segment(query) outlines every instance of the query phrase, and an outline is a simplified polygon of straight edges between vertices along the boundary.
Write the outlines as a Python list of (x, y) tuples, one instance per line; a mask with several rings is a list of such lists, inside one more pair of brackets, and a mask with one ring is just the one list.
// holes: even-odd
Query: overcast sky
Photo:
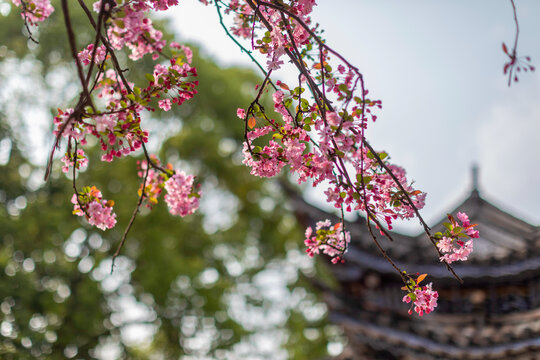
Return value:
[[(369, 129), (368, 136), (375, 147), (389, 152), (394, 162), (405, 167), (420, 189), (428, 191), (428, 201), (423, 213), (433, 223), (467, 196), (471, 186), (470, 168), (475, 161), (480, 167), (480, 188), (482, 196), (517, 216), (537, 225), (540, 221), (540, 72), (522, 75), (518, 83), (509, 88), (501, 70), (507, 59), (501, 48), (503, 40), (511, 47), (516, 32), (510, 0), (459, 1), (345, 0), (326, 1), (318, 0), (319, 5), (312, 16), (324, 29), (329, 44), (346, 56), (362, 70), (372, 95), (384, 101), (378, 122)], [(222, 64), (243, 64), (250, 66), (249, 62), (223, 33), (216, 21), (215, 8), (202, 6), (196, 0), (185, 0), (174, 14), (175, 24), (181, 38), (201, 43), (206, 52)], [(516, 0), (521, 31), (517, 53), (531, 56), (535, 66), (540, 66), (540, 2), (535, 0)], [(415, 232), (410, 226), (403, 229)]]

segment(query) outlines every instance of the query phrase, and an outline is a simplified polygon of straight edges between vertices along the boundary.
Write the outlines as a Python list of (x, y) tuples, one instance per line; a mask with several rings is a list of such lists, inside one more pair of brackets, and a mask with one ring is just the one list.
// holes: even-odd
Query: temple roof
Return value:
[[(448, 213), (455, 214), (459, 211), (467, 213), (472, 223), (477, 223), (481, 238), (474, 239), (474, 250), (466, 262), (457, 262), (452, 264), (462, 278), (495, 278), (501, 281), (508, 277), (523, 276), (540, 271), (540, 228), (519, 219), (489, 202), (480, 195), (478, 188), (477, 171), (473, 170), (473, 186), (469, 196), (459, 205)], [(437, 278), (451, 278), (452, 274), (439, 262), (437, 252), (425, 233), (414, 236), (410, 236), (390, 231), (393, 242), (380, 235), (379, 240), (391, 258), (403, 268), (411, 272), (428, 273)], [(332, 268), (339, 280), (356, 279), (364, 271), (370, 269), (382, 273), (396, 272), (381, 255), (367, 231), (365, 218), (360, 218), (354, 222), (346, 222), (346, 227), (351, 233), (351, 244), (345, 257), (345, 264)], [(316, 221), (327, 218), (340, 222), (339, 218), (305, 202), (300, 195), (291, 194), (293, 207), (298, 218), (306, 225), (313, 225)], [(432, 226), (432, 233), (442, 230), (446, 218)]]

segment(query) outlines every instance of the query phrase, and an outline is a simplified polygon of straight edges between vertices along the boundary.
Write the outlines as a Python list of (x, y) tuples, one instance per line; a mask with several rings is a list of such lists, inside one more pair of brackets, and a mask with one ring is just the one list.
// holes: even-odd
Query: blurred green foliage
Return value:
[[(309, 285), (304, 276), (298, 274), (302, 235), (276, 183), (255, 178), (241, 163), (242, 125), (235, 116), (237, 107), (244, 107), (251, 101), (258, 78), (252, 71), (238, 68), (221, 68), (195, 50), (194, 63), (198, 70), (199, 94), (174, 112), (155, 114), (145, 122), (169, 136), (160, 148), (160, 158), (188, 168), (202, 184), (204, 205), (197, 213), (182, 219), (169, 215), (164, 204), (158, 204), (151, 212), (143, 208), (129, 236), (114, 273), (110, 275), (111, 258), (137, 201), (138, 180), (136, 159), (131, 157), (109, 164), (101, 162), (98, 146), (89, 151), (91, 171), (79, 174), (78, 185), (98, 185), (106, 198), (115, 200), (119, 225), (107, 233), (90, 227), (80, 218), (71, 215), (71, 181), (62, 174), (57, 162), (50, 181), (42, 186), (35, 185), (43, 174), (43, 166), (30, 163), (23, 152), (25, 137), (14, 136), (14, 117), (24, 115), (8, 113), (8, 103), (0, 103), (0, 141), (11, 149), (8, 161), (0, 166), (0, 359), (109, 358), (138, 359), (162, 358), (176, 359), (190, 353), (193, 358), (230, 358), (244, 351), (246, 358), (256, 358), (255, 353), (242, 350), (242, 344), (254, 346), (257, 335), (274, 336), (276, 330), (282, 334), (282, 357), (294, 359), (314, 359), (325, 357), (328, 329), (324, 317), (324, 308), (313, 294), (305, 290)], [(57, 69), (73, 69), (59, 6), (52, 16), (34, 34), (40, 45), (31, 44), (24, 35), (25, 30), (17, 8), (13, 7), (7, 16), (0, 16), (0, 71), (7, 60), (24, 59), (40, 64), (41, 79)], [(91, 39), (90, 26), (74, 2), (70, 2), (79, 47), (85, 46)], [(141, 82), (145, 72), (152, 72), (149, 60), (131, 64), (125, 55), (120, 57), (132, 80)], [(21, 108), (36, 106), (32, 93), (25, 98), (15, 98)], [(271, 296), (273, 283), (282, 286), (283, 295)], [(143, 343), (131, 339), (129, 334), (146, 333)], [(265, 274), (272, 274), (275, 281), (264, 286)]]

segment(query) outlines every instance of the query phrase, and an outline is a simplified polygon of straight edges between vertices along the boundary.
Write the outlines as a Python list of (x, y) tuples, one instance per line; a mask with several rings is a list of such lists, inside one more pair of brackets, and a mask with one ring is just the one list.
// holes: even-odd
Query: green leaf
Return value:
[(146, 79), (151, 82), (155, 82), (155, 77), (151, 74), (147, 74), (149, 73), (145, 74)]

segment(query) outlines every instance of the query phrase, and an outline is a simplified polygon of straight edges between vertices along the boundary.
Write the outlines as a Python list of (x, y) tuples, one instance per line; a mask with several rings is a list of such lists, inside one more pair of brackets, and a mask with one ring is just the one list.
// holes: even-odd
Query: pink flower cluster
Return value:
[(12, 0), (12, 2), (15, 6), (23, 8), (22, 9), (21, 15), (29, 24), (34, 25), (47, 19), (54, 10), (53, 6), (51, 5), (50, 0)]
[(94, 186), (92, 187), (84, 187), (82, 192), (78, 194), (73, 194), (71, 201), (74, 205), (73, 214), (80, 216), (85, 216), (90, 224), (95, 226), (102, 230), (113, 228), (116, 224), (116, 215), (113, 211), (114, 202), (103, 199), (101, 192)]
[(304, 242), (307, 248), (306, 251), (309, 256), (312, 257), (316, 254), (322, 253), (328, 255), (331, 259), (332, 263), (336, 263), (342, 260), (342, 256), (346, 251), (350, 242), (350, 232), (343, 230), (343, 223), (336, 223), (333, 227), (329, 219), (317, 222), (315, 233), (314, 235), (313, 230), (310, 226), (306, 229), (305, 236), (306, 238)]
[[(190, 63), (181, 61), (185, 58), (171, 59), (169, 67), (159, 64), (155, 65), (153, 74), (153, 78), (150, 82), (149, 87), (143, 89), (143, 93), (153, 95), (159, 98), (162, 93), (167, 93), (171, 92), (175, 95), (168, 94), (172, 99), (164, 99), (159, 102), (159, 107), (166, 111), (170, 110), (171, 106), (171, 102), (179, 106), (188, 100), (194, 97), (197, 92), (195, 88), (199, 81), (191, 79), (197, 76), (197, 70), (188, 64)], [(187, 61), (191, 60), (188, 53), (183, 53)], [(184, 47), (182, 51), (191, 50)]]
[(403, 302), (409, 303), (413, 302), (410, 311), (409, 309), (409, 314), (412, 314), (412, 308), (414, 305), (414, 311), (416, 311), (420, 317), (424, 314), (428, 314), (434, 310), (437, 305), (438, 293), (437, 291), (432, 290), (432, 283), (427, 284), (429, 285), (423, 286), (416, 286), (414, 291), (404, 296)]
[[(108, 30), (108, 34), (112, 47), (118, 50), (128, 47), (131, 51), (129, 57), (133, 60), (137, 60), (149, 53), (153, 55), (154, 60), (158, 58), (167, 41), (162, 39), (163, 35), (161, 31), (156, 30), (153, 26), (152, 21), (148, 18), (146, 13), (151, 9), (151, 5), (144, 1), (129, 2), (121, 7), (121, 11), (117, 12), (113, 11), (111, 25)], [(152, 1), (151, 3), (159, 9), (166, 8), (168, 1)], [(99, 9), (99, 6), (95, 6), (94, 9)]]
[[(309, 43), (310, 35), (306, 28), (298, 21), (299, 20), (305, 24), (311, 24), (311, 18), (309, 17), (316, 0), (301, 0), (299, 1), (292, 1), (288, 5), (288, 10), (297, 17), (297, 20), (292, 20), (287, 30), (283, 27), (277, 26), (273, 26), (273, 29), (261, 39), (256, 40), (257, 48), (264, 48), (263, 53), (267, 54), (267, 66), (268, 70), (277, 70), (285, 63), (280, 59), (286, 52), (286, 48), (292, 43), (299, 47)], [(236, 36), (244, 38), (249, 38), (256, 28), (260, 28), (260, 22), (254, 22), (253, 19), (256, 14), (252, 7), (246, 2), (241, 2), (237, 0), (230, 0), (225, 13), (231, 13), (232, 12), (236, 14), (231, 32)], [(273, 7), (267, 6), (257, 6), (258, 13), (264, 18), (265, 22), (276, 25), (281, 21), (281, 12)], [(206, 1), (200, 1), (206, 3)]]
[[(375, 151), (364, 137), (369, 122), (377, 119), (376, 110), (381, 108), (381, 101), (369, 99), (362, 74), (344, 58), (326, 45), (319, 27), (309, 18), (316, 0), (251, 1), (241, 0), (216, 1), (218, 12), (222, 4), (226, 5), (225, 13), (234, 17), (231, 31), (236, 37), (251, 38), (251, 47), (265, 56), (268, 74), (258, 95), (247, 109), (238, 109), (237, 115), (245, 121), (244, 164), (250, 166), (252, 175), (263, 177), (275, 177), (286, 165), (301, 183), (311, 181), (314, 187), (324, 183), (327, 200), (342, 212), (360, 211), (383, 233), (392, 228), (393, 220), (414, 218), (424, 205), (426, 194), (414, 188), (402, 168), (391, 163), (387, 153)], [(55, 134), (85, 146), (87, 135), (97, 138), (103, 151), (102, 161), (109, 161), (143, 148), (149, 134), (140, 127), (142, 111), (170, 110), (197, 94), (196, 69), (191, 66), (192, 51), (184, 46), (172, 42), (169, 47), (170, 55), (162, 53), (167, 45), (162, 33), (155, 29), (147, 14), (150, 10), (163, 11), (178, 4), (178, 0), (99, 1), (94, 3), (94, 10), (104, 16), (107, 33), (79, 53), (78, 58), (83, 65), (89, 65), (92, 60), (102, 66), (88, 66), (86, 77), (93, 84), (90, 90), (82, 91), (76, 109), (59, 110), (55, 120)], [(167, 191), (165, 200), (172, 214), (182, 216), (190, 214), (198, 208), (200, 192), (193, 189), (193, 176), (161, 167), (156, 159), (147, 158), (148, 162), (141, 163), (139, 173), (147, 181), (138, 193), (148, 206), (155, 204), (163, 188)], [(350, 234), (345, 231), (343, 221), (333, 225), (327, 220), (316, 223), (316, 230), (307, 228), (305, 243), (309, 257), (321, 253), (331, 256), (333, 263), (341, 261), (350, 241)], [(435, 234), (442, 261), (450, 262), (466, 259), (472, 250), (472, 239), (464, 243), (463, 238), (478, 238), (478, 232), (465, 214), (457, 213), (460, 223), (451, 216), (446, 232)], [(96, 187), (86, 187), (72, 198), (75, 214), (86, 217), (91, 224), (103, 229), (114, 227), (117, 217), (112, 211), (113, 202), (104, 200)], [(155, 61), (163, 55), (170, 62), (156, 63), (152, 74), (145, 74), (149, 85), (140, 88), (127, 81), (112, 52), (110, 61), (107, 55), (111, 48), (117, 50), (130, 49), (130, 59), (138, 60), (148, 53)], [(408, 292), (403, 301), (413, 304), (419, 315), (431, 312), (436, 305), (438, 294), (429, 285), (420, 287), (423, 275), (414, 280), (402, 272)], [(23, 17), (31, 24), (44, 20), (54, 10), (48, 0), (11, 0), (23, 9)], [(299, 71), (298, 83), (293, 87), (279, 81), (272, 83), (271, 72), (280, 69), (286, 62), (296, 65)], [(63, 158), (64, 171), (86, 165), (86, 156), (78, 151)], [(269, 83), (276, 89), (272, 95), (275, 113), (267, 114), (259, 100)]]
[(193, 190), (193, 185), (194, 177), (191, 175), (187, 175), (183, 172), (178, 172), (165, 182), (164, 186), (167, 193), (164, 198), (171, 214), (180, 216), (182, 217), (193, 213), (199, 207), (199, 200), (201, 193)]
[[(343, 208), (347, 211), (366, 211), (366, 204), (372, 218), (377, 218), (391, 229), (394, 219), (409, 219), (416, 215), (408, 200), (419, 210), (424, 206), (426, 194), (413, 188), (409, 183), (402, 168), (387, 162), (387, 153), (381, 152), (376, 155), (384, 161), (385, 169), (377, 160), (375, 154), (362, 147), (363, 138), (361, 123), (357, 123), (353, 117), (345, 121), (345, 113), (327, 112), (324, 117), (319, 114), (317, 107), (304, 100), (300, 105), (303, 109), (302, 113), (306, 117), (300, 127), (286, 105), (294, 99), (298, 89), (290, 90), (284, 83), (278, 83), (285, 90), (289, 92), (287, 96), (281, 89), (273, 94), (274, 108), (282, 117), (281, 122), (270, 118), (267, 126), (252, 129), (247, 135), (249, 142), (244, 143), (244, 163), (252, 168), (251, 174), (262, 177), (271, 177), (277, 175), (285, 165), (289, 165), (290, 170), (298, 175), (299, 184), (312, 178), (314, 186), (326, 181), (329, 185), (326, 190), (327, 200), (337, 208)], [(266, 145), (257, 146), (254, 141), (269, 133), (273, 136)], [(238, 109), (237, 115), (245, 120), (250, 115), (243, 109)], [(398, 186), (392, 175), (402, 184), (403, 190)], [(344, 173), (353, 171), (348, 176)], [(315, 142), (318, 146), (310, 146)]]
[[(129, 154), (141, 148), (143, 143), (148, 142), (148, 132), (141, 129), (141, 112), (145, 110), (156, 111), (148, 104), (161, 94), (168, 93), (172, 100), (168, 98), (158, 101), (158, 106), (166, 111), (171, 109), (172, 104), (180, 105), (187, 100), (191, 99), (197, 92), (195, 88), (199, 82), (191, 79), (197, 75), (196, 70), (182, 60), (189, 56), (184, 53), (190, 49), (184, 46), (171, 61), (169, 66), (157, 64), (153, 75), (149, 75), (149, 83), (147, 87), (141, 89), (129, 83), (127, 84), (134, 90), (130, 93), (122, 81), (120, 81), (115, 71), (111, 69), (101, 75), (95, 87), (98, 92), (97, 96), (107, 104), (105, 110), (100, 113), (86, 113), (78, 119), (71, 119), (71, 126), (64, 127), (65, 123), (72, 117), (73, 110), (69, 109), (65, 111), (59, 110), (59, 114), (55, 118), (56, 129), (55, 134), (64, 128), (62, 135), (67, 138), (71, 137), (85, 145), (87, 135), (93, 135), (98, 139), (103, 151), (102, 160), (108, 162)], [(90, 56), (93, 48), (92, 44), (78, 56), (84, 58)], [(84, 121), (84, 118), (89, 118), (94, 121)], [(101, 60), (101, 55), (97, 60)]]
[(88, 159), (82, 149), (77, 149), (77, 151), (76, 155), (70, 154), (71, 153), (66, 153), (64, 157), (60, 160), (65, 164), (62, 168), (63, 173), (68, 173), (69, 169), (69, 168), (74, 166), (78, 170), (87, 166), (88, 164)]
[[(458, 211), (457, 216), (461, 224), (452, 216), (448, 214), (449, 223), (442, 224), (446, 227), (445, 233), (437, 233), (434, 235), (440, 239), (437, 243), (438, 250), (443, 254), (440, 258), (440, 261), (444, 261), (449, 264), (455, 261), (465, 261), (473, 250), (473, 238), (479, 238), (479, 232), (475, 228), (476, 224), (471, 224), (467, 214)], [(463, 239), (471, 238), (467, 242), (463, 241)]]
[[(144, 180), (147, 170), (148, 172), (144, 189), (144, 200), (148, 208), (151, 208), (158, 203), (158, 199), (164, 187), (164, 183), (169, 179), (167, 173), (160, 171), (148, 164), (146, 160), (142, 161), (138, 161), (139, 170), (137, 175)], [(155, 156), (151, 155), (151, 159), (157, 167), (161, 167), (161, 163)], [(172, 164), (168, 163), (165, 170), (173, 173), (173, 169)], [(143, 196), (143, 183), (138, 192), (138, 196)]]
[[(89, 44), (86, 49), (85, 49), (78, 53), (78, 58), (81, 63), (86, 66), (90, 64), (92, 57), (94, 53), (94, 44)], [(96, 47), (94, 58), (94, 63), (98, 64), (104, 61), (106, 56), (106, 49), (104, 45)]]
[[(158, 59), (166, 44), (161, 32), (155, 29), (147, 15), (150, 10), (164, 10), (178, 4), (178, 0), (135, 0), (121, 3), (96, 1), (93, 6), (95, 12), (106, 12), (107, 40), (99, 39), (101, 43), (91, 44), (78, 53), (78, 59), (85, 67), (93, 61), (101, 66), (85, 76), (92, 80), (91, 99), (84, 108), (60, 110), (54, 120), (54, 134), (59, 135), (81, 146), (86, 145), (88, 136), (96, 137), (103, 152), (101, 160), (110, 162), (115, 158), (120, 158), (141, 149), (148, 140), (148, 132), (141, 128), (141, 116), (143, 111), (154, 111), (158, 108), (168, 111), (190, 99), (197, 93), (196, 69), (190, 65), (193, 54), (189, 47), (172, 42), (166, 57), (169, 61), (155, 64), (153, 74), (145, 74), (148, 82), (146, 87), (139, 87), (127, 80), (122, 70), (116, 67), (113, 56), (107, 56), (110, 49), (120, 50), (126, 47), (131, 50), (131, 58), (136, 61), (146, 54), (151, 54), (154, 61)], [(198, 193), (191, 190), (193, 178), (179, 173), (168, 179), (175, 172), (168, 165), (166, 170), (160, 166), (158, 159), (152, 159), (145, 188), (139, 188), (139, 194), (149, 207), (155, 204), (167, 181), (169, 192), (166, 199), (173, 213), (183, 216), (193, 212), (198, 206)], [(73, 198), (77, 215), (86, 216), (89, 222), (103, 229), (112, 227), (116, 222), (112, 209), (112, 202), (103, 200), (99, 191), (93, 187), (87, 189)], [(22, 6), (30, 21), (34, 15), (41, 20), (53, 10), (48, 1), (28, 0), (23, 2), (14, 0), (14, 4)], [(67, 172), (72, 165), (77, 171), (89, 162), (80, 147), (75, 154), (68, 154), (63, 157), (63, 171)], [(139, 173), (145, 173), (148, 165), (145, 161)]]
[(157, 11), (164, 11), (168, 9), (169, 7), (178, 5), (178, 0), (150, 0), (151, 4), (152, 2), (153, 8)]

